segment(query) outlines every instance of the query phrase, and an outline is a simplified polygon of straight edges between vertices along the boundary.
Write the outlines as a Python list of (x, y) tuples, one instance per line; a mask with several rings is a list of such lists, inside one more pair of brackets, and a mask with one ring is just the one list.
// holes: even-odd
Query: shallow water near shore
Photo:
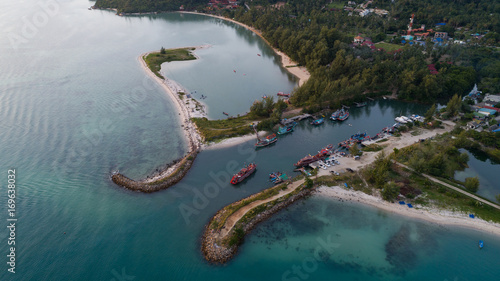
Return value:
[[(201, 152), (187, 177), (171, 189), (151, 194), (130, 192), (115, 185), (109, 180), (110, 172), (117, 170), (132, 178), (143, 178), (186, 152), (176, 108), (160, 87), (149, 80), (137, 60), (139, 54), (163, 47), (195, 46), (210, 43), (215, 47), (206, 50), (206, 58), (217, 59), (216, 53), (238, 44), (260, 54), (270, 61), (265, 70), (280, 89), (295, 85), (268, 53), (270, 49), (251, 33), (201, 16), (182, 16), (175, 14), (138, 17), (119, 17), (108, 11), (88, 11), (91, 2), (75, 1), (60, 2), (58, 12), (14, 51), (8, 36), (0, 36), (0, 118), (0, 173), (4, 173), (0, 186), (6, 186), (6, 169), (15, 168), (17, 185), (16, 274), (7, 273), (6, 257), (8, 251), (6, 226), (0, 232), (0, 254), (4, 255), (0, 276), (0, 280), (281, 280), (283, 274), (307, 260), (308, 269), (316, 263), (318, 268), (307, 273), (310, 280), (338, 279), (383, 280), (420, 280), (424, 279), (473, 280), (472, 274), (479, 274), (481, 280), (497, 280), (499, 273), (497, 254), (500, 249), (500, 238), (457, 228), (448, 229), (380, 212), (375, 209), (314, 196), (283, 211), (254, 230), (234, 260), (222, 267), (207, 264), (201, 255), (199, 241), (204, 226), (215, 212), (226, 205), (270, 186), (267, 174), (278, 169), (293, 175), (293, 163), (307, 154), (312, 154), (329, 143), (336, 143), (359, 131), (373, 134), (393, 122), (396, 115), (426, 112), (427, 106), (391, 101), (378, 100), (363, 108), (353, 108), (346, 123), (328, 123), (316, 128), (303, 121), (292, 134), (281, 137), (276, 145), (255, 152), (254, 140), (232, 147)], [(0, 25), (5, 32), (22, 34), (23, 15), (29, 20), (41, 10), (28, 2), (1, 2)], [(258, 171), (240, 186), (230, 186), (228, 177), (246, 162), (257, 162)], [(403, 241), (411, 242), (391, 251), (392, 261), (411, 253), (415, 258), (398, 265), (399, 271), (387, 260), (386, 245), (397, 232)], [(319, 238), (328, 239), (341, 245), (330, 254), (328, 248), (320, 253), (321, 261), (311, 262)], [(7, 219), (7, 194), (3, 187), (0, 197), (0, 218)], [(479, 251), (476, 244), (479, 239), (485, 240), (485, 249)], [(184, 75), (176, 74), (175, 79), (184, 80)], [(241, 113), (250, 106), (241, 104)], [(255, 92), (250, 101), (262, 95)], [(276, 91), (274, 86), (261, 91)], [(234, 74), (230, 65), (228, 79)], [(222, 30), (220, 37), (210, 36)]]

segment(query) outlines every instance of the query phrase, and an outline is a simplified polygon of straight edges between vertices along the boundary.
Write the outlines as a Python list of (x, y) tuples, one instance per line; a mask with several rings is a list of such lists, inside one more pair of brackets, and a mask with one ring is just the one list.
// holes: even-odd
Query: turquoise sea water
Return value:
[[(184, 154), (186, 147), (181, 134), (180, 122), (171, 101), (159, 87), (148, 80), (137, 59), (139, 54), (162, 47), (194, 46), (208, 43), (214, 46), (204, 51), (209, 65), (232, 49), (249, 51), (230, 55), (243, 65), (254, 66), (269, 74), (245, 85), (242, 77), (235, 79), (231, 66), (216, 88), (197, 81), (217, 79), (204, 77), (203, 54), (199, 62), (168, 70), (190, 90), (206, 93), (208, 107), (217, 113), (218, 102), (210, 103), (211, 96), (240, 95), (251, 101), (264, 93), (293, 88), (294, 82), (277, 64), (268, 47), (249, 32), (210, 18), (173, 14), (139, 17), (119, 17), (110, 12), (86, 10), (92, 2), (76, 1), (6, 2), (0, 3), (0, 160), (0, 217), (5, 224), (0, 232), (0, 253), (3, 257), (0, 280), (332, 280), (497, 280), (500, 270), (498, 262), (500, 238), (474, 231), (436, 226), (384, 213), (372, 208), (314, 196), (282, 212), (253, 231), (234, 260), (223, 266), (209, 265), (201, 257), (199, 241), (204, 226), (216, 211), (227, 204), (268, 187), (267, 174), (279, 169), (292, 174), (292, 164), (308, 153), (314, 153), (327, 143), (336, 143), (359, 131), (367, 131), (370, 135), (393, 123), (395, 115), (425, 112), (426, 106), (380, 100), (353, 111), (345, 124), (328, 123), (314, 128), (305, 123), (300, 124), (295, 132), (282, 138), (272, 147), (255, 152), (252, 141), (239, 146), (201, 152), (187, 178), (170, 189), (152, 194), (133, 193), (116, 186), (109, 180), (110, 171), (118, 170), (133, 178), (145, 177), (159, 167)], [(9, 168), (16, 168), (16, 274), (7, 273), (7, 172)], [(242, 185), (235, 187), (228, 185), (228, 177), (245, 162), (258, 163), (258, 171)], [(241, 91), (218, 92), (225, 83), (240, 85)], [(199, 71), (196, 81), (180, 73)], [(303, 268), (308, 276), (294, 274), (294, 265)], [(232, 105), (235, 112), (244, 112), (249, 105)], [(479, 239), (485, 240), (485, 248), (479, 252), (476, 245)], [(54, 4), (51, 14), (41, 7)], [(36, 25), (32, 33), (28, 32), (30, 21)], [(322, 239), (330, 244), (319, 249)], [(261, 53), (266, 66), (258, 58), (257, 53)], [(221, 66), (230, 62), (220, 59)]]

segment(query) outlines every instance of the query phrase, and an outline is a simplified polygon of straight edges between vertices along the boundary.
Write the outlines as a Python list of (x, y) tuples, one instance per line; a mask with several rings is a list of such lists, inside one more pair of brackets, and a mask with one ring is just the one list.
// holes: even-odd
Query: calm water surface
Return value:
[(480, 151), (476, 151), (472, 152), (462, 149), (461, 152), (466, 152), (469, 156), (468, 167), (462, 171), (457, 171), (455, 174), (455, 179), (462, 181), (465, 181), (465, 178), (470, 177), (478, 177), (480, 182), (480, 188), (476, 193), (496, 203), (496, 197), (500, 192), (500, 185), (498, 181), (498, 172), (500, 168), (500, 163), (499, 163), (488, 157), (488, 155)]
[[(267, 174), (277, 169), (292, 174), (292, 163), (330, 143), (336, 143), (359, 131), (375, 134), (383, 127), (392, 124), (395, 116), (410, 113), (425, 114), (426, 106), (380, 100), (359, 109), (353, 109), (351, 117), (343, 124), (328, 123), (314, 128), (302, 122), (295, 132), (280, 139), (275, 146), (255, 152), (252, 141), (236, 147), (203, 151), (186, 178), (173, 188), (152, 194), (141, 194), (127, 191), (112, 184), (109, 179), (110, 171), (118, 170), (133, 178), (144, 177), (163, 165), (183, 155), (186, 150), (177, 113), (165, 93), (147, 78), (137, 59), (139, 54), (156, 49), (211, 44), (211, 48), (199, 52), (200, 60), (184, 64), (174, 63), (165, 67), (166, 73), (192, 91), (205, 94), (210, 116), (218, 119), (221, 110), (235, 114), (245, 112), (252, 101), (264, 94), (293, 90), (296, 81), (280, 68), (270, 48), (250, 32), (231, 24), (200, 16), (172, 14), (138, 17), (119, 17), (105, 11), (87, 11), (92, 2), (73, 0), (54, 2), (57, 6), (44, 12), (40, 5), (50, 1), (1, 2), (0, 8), (0, 170), (5, 176), (0, 181), (0, 215), (6, 225), (7, 211), (6, 170), (14, 167), (17, 172), (16, 274), (8, 273), (6, 264), (8, 251), (6, 226), (0, 233), (0, 252), (3, 256), (0, 280), (283, 280), (423, 280), (498, 280), (500, 239), (480, 232), (440, 227), (384, 213), (371, 208), (314, 196), (282, 212), (253, 231), (235, 259), (223, 267), (206, 264), (201, 255), (199, 241), (204, 226), (216, 211), (227, 204), (268, 187)], [(238, 167), (251, 161), (258, 163), (258, 171), (242, 185), (235, 187), (228, 185), (228, 176)], [(479, 251), (476, 244), (479, 239), (485, 240), (485, 249)], [(302, 268), (301, 275), (294, 273), (295, 266)], [(321, 239), (334, 246), (322, 246)], [(29, 23), (37, 25), (29, 31)]]

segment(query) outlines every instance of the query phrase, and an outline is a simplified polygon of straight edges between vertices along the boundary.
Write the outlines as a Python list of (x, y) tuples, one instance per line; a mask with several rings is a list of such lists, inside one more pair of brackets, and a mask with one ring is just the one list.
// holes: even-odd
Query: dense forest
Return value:
[[(466, 95), (476, 82), (483, 92), (500, 93), (500, 52), (496, 46), (500, 46), (500, 2), (493, 0), (478, 1), (464, 0), (453, 1), (411, 0), (374, 0), (369, 8), (382, 8), (389, 11), (389, 16), (370, 15), (363, 17), (351, 15), (342, 8), (348, 1), (324, 0), (311, 1), (301, 0), (288, 0), (284, 6), (276, 7), (277, 0), (254, 0), (246, 2), (250, 9), (241, 4), (237, 9), (204, 10), (208, 12), (215, 12), (257, 28), (272, 46), (284, 52), (301, 65), (306, 66), (312, 75), (308, 82), (296, 90), (292, 98), (292, 103), (298, 106), (309, 106), (312, 110), (335, 107), (347, 100), (362, 99), (364, 94), (397, 94), (400, 99), (428, 102), (449, 98), (455, 94)], [(193, 0), (189, 1), (165, 0), (97, 0), (96, 7), (116, 7), (125, 12), (175, 10), (182, 4), (189, 10), (208, 1)], [(460, 39), (470, 39), (465, 46), (451, 43), (436, 46), (429, 37), (422, 45), (401, 45), (401, 36), (407, 28), (408, 20), (414, 12), (416, 27), (425, 24), (427, 29), (433, 28)], [(376, 42), (388, 42), (394, 49), (389, 52), (382, 45), (368, 46), (352, 46), (353, 38), (359, 34)], [(481, 38), (470, 37), (472, 32), (486, 34)], [(447, 24), (435, 27), (436, 22)], [(430, 71), (430, 64), (437, 71)]]
[(203, 8), (208, 2), (208, 0), (97, 0), (95, 6), (97, 8), (115, 8), (120, 13), (143, 13), (148, 12), (171, 11), (178, 11), (182, 4), (186, 10), (193, 10), (197, 8)]
[[(496, 49), (477, 46), (467, 47), (451, 44), (436, 48), (428, 39), (425, 46), (401, 46), (400, 50), (390, 52), (373, 50), (368, 47), (352, 47), (352, 40), (356, 34), (361, 33), (372, 38), (374, 42), (386, 39), (386, 33), (405, 28), (405, 23), (376, 16), (364, 17), (350, 16), (346, 13), (324, 8), (331, 1), (322, 1), (306, 2), (297, 0), (288, 2), (286, 6), (280, 9), (270, 7), (258, 9), (230, 11), (228, 15), (259, 29), (272, 45), (288, 54), (291, 58), (309, 69), (312, 75), (311, 79), (295, 92), (292, 101), (298, 106), (335, 107), (344, 100), (359, 97), (364, 93), (384, 93), (393, 92), (403, 99), (429, 102), (439, 99), (447, 99), (455, 94), (464, 95), (478, 82), (483, 91), (500, 92), (500, 54)], [(438, 73), (433, 75), (428, 68), (428, 64), (434, 64)]]

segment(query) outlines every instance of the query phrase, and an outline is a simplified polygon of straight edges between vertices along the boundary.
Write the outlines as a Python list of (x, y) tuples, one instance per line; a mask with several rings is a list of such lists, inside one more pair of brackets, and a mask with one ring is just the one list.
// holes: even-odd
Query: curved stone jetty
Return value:
[[(227, 262), (233, 258), (236, 254), (239, 246), (243, 240), (243, 236), (247, 234), (259, 223), (269, 218), (274, 214), (312, 192), (314, 188), (305, 188), (303, 185), (304, 180), (299, 180), (290, 184), (286, 188), (287, 183), (270, 188), (233, 203), (220, 210), (216, 213), (205, 227), (201, 243), (201, 250), (204, 257), (208, 262), (222, 264)], [(273, 189), (280, 190), (277, 194), (271, 192)], [(265, 194), (270, 196), (266, 198), (261, 198)]]

